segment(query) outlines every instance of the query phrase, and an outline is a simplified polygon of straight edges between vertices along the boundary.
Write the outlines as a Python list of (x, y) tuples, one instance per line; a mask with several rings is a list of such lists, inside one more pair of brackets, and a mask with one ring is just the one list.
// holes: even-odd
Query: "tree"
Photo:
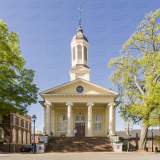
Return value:
[(153, 13), (151, 12), (145, 15), (145, 20), (143, 20), (137, 28), (137, 31), (132, 34), (131, 36), (122, 47), (122, 49), (120, 52), (121, 56), (111, 59), (108, 66), (115, 69), (110, 76), (110, 79), (114, 82), (113, 85), (118, 85), (118, 89), (120, 93), (120, 97), (121, 103), (120, 107), (121, 117), (126, 120), (130, 120), (136, 123), (141, 123), (142, 125), (140, 140), (139, 149), (144, 151), (146, 147), (146, 139), (149, 127), (158, 125), (160, 121), (160, 23), (158, 23), (160, 14), (160, 9)]
[(24, 69), (25, 61), (21, 55), (21, 51), (20, 49), (18, 37), (18, 33), (13, 32), (13, 31), (9, 32), (8, 29), (7, 24), (0, 20), (0, 116), (5, 115), (3, 114), (17, 113), (22, 114), (27, 113), (27, 106), (31, 105), (32, 103), (36, 103), (38, 89), (35, 84), (33, 84), (34, 71), (31, 69)]
[(42, 131), (40, 130), (36, 131), (41, 134), (42, 134)]

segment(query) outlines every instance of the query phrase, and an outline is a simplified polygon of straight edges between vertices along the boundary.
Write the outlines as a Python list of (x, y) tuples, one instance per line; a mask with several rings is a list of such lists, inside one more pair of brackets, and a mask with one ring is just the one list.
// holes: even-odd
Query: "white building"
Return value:
[(91, 70), (88, 66), (88, 56), (89, 44), (87, 38), (83, 33), (83, 30), (79, 27), (76, 34), (73, 38), (71, 42), (72, 66), (69, 71), (70, 75), (70, 82), (61, 85), (47, 90), (40, 93), (44, 101), (40, 101), (40, 103), (44, 108), (44, 129), (46, 134), (58, 137), (64, 135), (68, 137), (91, 137), (95, 136), (97, 137), (110, 135), (115, 132), (115, 128), (116, 108), (120, 102), (115, 100), (118, 97), (119, 93), (98, 85), (90, 82), (90, 74)]

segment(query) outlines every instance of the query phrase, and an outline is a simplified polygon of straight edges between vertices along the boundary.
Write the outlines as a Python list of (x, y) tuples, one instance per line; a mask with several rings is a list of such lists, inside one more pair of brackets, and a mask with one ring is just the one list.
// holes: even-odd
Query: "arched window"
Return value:
[(1, 128), (0, 131), (0, 140), (3, 140), (3, 133)]
[(12, 143), (16, 143), (16, 130), (15, 127), (12, 131)]
[(66, 131), (66, 117), (65, 113), (60, 113), (59, 118), (59, 131)]
[(23, 135), (23, 144), (26, 144), (26, 132), (24, 130)]
[(76, 121), (85, 121), (85, 116), (83, 112), (78, 112), (76, 115)]
[(77, 46), (78, 55), (78, 59), (82, 59), (82, 46), (80, 45)]
[(84, 60), (88, 61), (87, 60), (87, 49), (84, 45)]
[(101, 131), (101, 115), (98, 113), (96, 113), (94, 117), (94, 131)]
[(73, 48), (73, 60), (75, 60), (75, 45)]
[(30, 144), (30, 133), (28, 131), (27, 138), (27, 144)]
[(21, 144), (22, 143), (22, 139), (21, 130), (19, 130), (18, 133), (18, 143)]

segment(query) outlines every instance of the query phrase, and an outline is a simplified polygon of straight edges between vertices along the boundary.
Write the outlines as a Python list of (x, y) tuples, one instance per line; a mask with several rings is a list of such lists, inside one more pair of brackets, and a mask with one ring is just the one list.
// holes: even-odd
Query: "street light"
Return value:
[(152, 153), (153, 151), (153, 127), (151, 131), (152, 133)]
[(34, 123), (34, 137), (33, 150), (34, 155), (35, 153), (35, 122), (37, 118), (35, 114), (32, 116), (32, 119)]

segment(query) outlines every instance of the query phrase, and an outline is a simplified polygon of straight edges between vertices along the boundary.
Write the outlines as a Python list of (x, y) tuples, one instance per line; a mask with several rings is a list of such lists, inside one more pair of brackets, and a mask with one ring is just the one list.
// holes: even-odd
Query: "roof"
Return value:
[(77, 33), (72, 39), (72, 41), (76, 39), (83, 39), (88, 42), (88, 41), (87, 37), (83, 34), (83, 31), (81, 27), (79, 25), (78, 31), (77, 29)]
[[(135, 129), (129, 132), (130, 138), (136, 138), (136, 133), (138, 133), (138, 137), (140, 138), (141, 133), (141, 129)], [(128, 133), (127, 135), (126, 131), (118, 131), (114, 132), (121, 138), (119, 139), (127, 139), (128, 137)], [(160, 135), (160, 130), (158, 129), (154, 129), (153, 132), (153, 136), (158, 135)], [(148, 136), (146, 137), (151, 138), (152, 137), (152, 133), (150, 128), (148, 131)]]

